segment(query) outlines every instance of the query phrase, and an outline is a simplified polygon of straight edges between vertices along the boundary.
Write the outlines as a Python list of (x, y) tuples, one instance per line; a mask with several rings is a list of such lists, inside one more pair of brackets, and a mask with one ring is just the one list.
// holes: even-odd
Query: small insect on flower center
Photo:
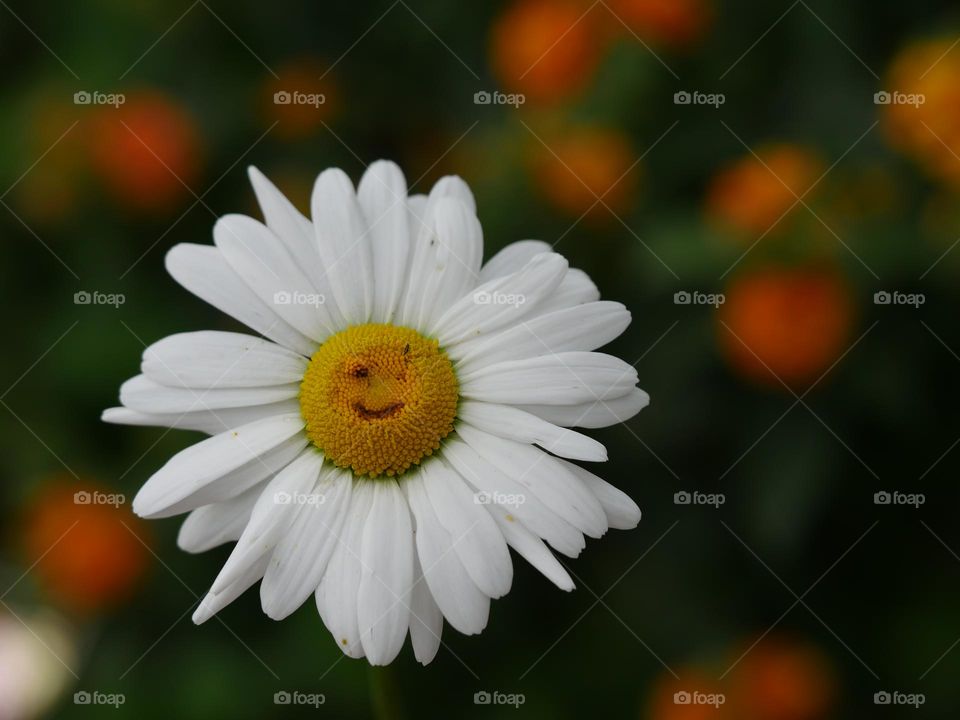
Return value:
[(301, 384), (299, 400), (308, 438), (337, 466), (351, 469), (356, 476), (399, 475), (438, 449), (441, 442), (453, 429), (458, 399), (458, 383), (451, 363), (436, 341), (426, 338), (412, 329), (384, 324), (366, 324), (348, 328), (328, 338), (312, 356)]

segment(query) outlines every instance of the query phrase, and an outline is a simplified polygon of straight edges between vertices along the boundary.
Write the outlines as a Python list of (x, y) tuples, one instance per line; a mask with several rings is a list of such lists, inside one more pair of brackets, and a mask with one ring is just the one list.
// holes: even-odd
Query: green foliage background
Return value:
[[(383, 156), (398, 160), (421, 191), (445, 172), (457, 172), (475, 187), (488, 255), (516, 238), (543, 237), (594, 278), (605, 296), (628, 304), (635, 322), (610, 351), (635, 361), (652, 405), (625, 426), (590, 432), (610, 449), (603, 475), (637, 499), (645, 514), (637, 531), (611, 532), (568, 565), (579, 589), (564, 595), (519, 561), (511, 594), (493, 604), (488, 630), (470, 639), (445, 628), (446, 649), (424, 670), (407, 647), (392, 670), (408, 716), (641, 717), (654, 678), (690, 662), (722, 656), (771, 627), (821, 647), (842, 689), (834, 717), (873, 716), (872, 694), (883, 688), (926, 693), (927, 705), (910, 717), (953, 718), (960, 707), (960, 652), (948, 653), (930, 673), (925, 672), (960, 636), (960, 531), (956, 522), (959, 419), (957, 408), (959, 250), (919, 278), (958, 237), (958, 226), (932, 231), (921, 222), (926, 201), (941, 191), (872, 131), (829, 176), (836, 193), (857, 168), (881, 166), (895, 177), (899, 206), (844, 219), (837, 231), (878, 277), (838, 245), (833, 250), (856, 294), (858, 313), (853, 339), (873, 328), (801, 405), (784, 390), (755, 388), (733, 373), (718, 351), (714, 310), (673, 304), (677, 289), (723, 290), (721, 274), (743, 250), (718, 238), (701, 214), (706, 183), (721, 166), (745, 153), (731, 129), (750, 145), (772, 139), (808, 144), (833, 163), (878, 116), (871, 99), (892, 56), (913, 38), (960, 32), (951, 2), (821, 2), (795, 5), (722, 82), (717, 77), (789, 7), (786, 3), (722, 0), (707, 38), (690, 52), (661, 52), (680, 82), (628, 35), (614, 43), (586, 94), (554, 113), (620, 128), (640, 154), (677, 120), (677, 125), (643, 161), (640, 196), (622, 220), (678, 275), (679, 281), (618, 221), (578, 223), (545, 203), (523, 159), (538, 117), (508, 107), (474, 106), (473, 92), (497, 87), (488, 58), (489, 27), (504, 5), (413, 0), (390, 3), (229, 2), (169, 3), (160, 0), (18, 3), (0, 9), (0, 188), (11, 186), (38, 158), (29, 138), (38, 96), (63, 98), (62, 128), (88, 117), (68, 100), (76, 89), (158, 87), (180, 101), (196, 119), (204, 153), (194, 192), (213, 187), (195, 207), (189, 192), (165, 214), (146, 217), (108, 199), (93, 183), (79, 188), (80, 203), (66, 221), (21, 223), (16, 190), (0, 206), (0, 269), (5, 339), (0, 359), (5, 408), (0, 408), (0, 521), (3, 588), (29, 567), (15, 535), (22, 504), (35, 487), (68, 468), (129, 495), (173, 453), (198, 439), (190, 433), (102, 425), (99, 412), (116, 402), (118, 383), (136, 373), (143, 346), (172, 332), (237, 325), (179, 288), (162, 269), (165, 250), (179, 242), (209, 242), (214, 213), (253, 212), (244, 166), (251, 163), (270, 173), (311, 175), (333, 164), (358, 179), (365, 164)], [(229, 548), (193, 557), (175, 549), (176, 520), (152, 523), (155, 562), (133, 601), (84, 627), (79, 687), (124, 692), (128, 701), (110, 717), (262, 717), (296, 713), (360, 719), (370, 715), (366, 664), (342, 658), (310, 603), (281, 624), (263, 617), (253, 591), (199, 629), (184, 614), (211, 583)], [(266, 128), (258, 103), (271, 66), (304, 54), (335, 62), (339, 110), (309, 138), (290, 143), (270, 134), (248, 151)], [(272, 693), (282, 689), (325, 693), (324, 708), (277, 711)], [(672, 93), (686, 87), (726, 93), (722, 109), (676, 107)], [(926, 293), (921, 309), (876, 307), (871, 295), (882, 288)], [(922, 509), (876, 507), (872, 493), (882, 489), (925, 493)], [(675, 491), (725, 492), (728, 502), (718, 510), (674, 505)], [(484, 689), (525, 694), (520, 710), (474, 706), (473, 693)], [(71, 296), (82, 289), (125, 294), (121, 308), (74, 306)], [(68, 693), (52, 712), (55, 717), (84, 718), (93, 711), (71, 704)], [(30, 602), (39, 592), (28, 577), (5, 601)], [(802, 250), (810, 226), (801, 223), (792, 242)], [(464, 132), (463, 149), (433, 163)], [(866, 537), (804, 594), (867, 530)], [(45, 157), (29, 173), (52, 172)], [(128, 76), (117, 78), (150, 47)]]

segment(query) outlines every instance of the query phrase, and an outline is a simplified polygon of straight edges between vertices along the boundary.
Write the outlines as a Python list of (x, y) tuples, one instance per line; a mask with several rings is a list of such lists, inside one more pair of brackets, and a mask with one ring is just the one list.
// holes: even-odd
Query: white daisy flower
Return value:
[(191, 429), (212, 435), (172, 457), (138, 492), (132, 509), (147, 519), (188, 513), (177, 542), (187, 552), (202, 552), (229, 541), (237, 544), (192, 618), (202, 624), (259, 580), (263, 611), (273, 619), (285, 618), (313, 594), (320, 614), (342, 652), (380, 666), (395, 659), (409, 633), (416, 658), (426, 665), (437, 653), (444, 619), (463, 634), (481, 633), (487, 623), (490, 600), (508, 593), (513, 576), (509, 546), (564, 591), (574, 583), (547, 546), (571, 558), (609, 528), (635, 528), (641, 512), (627, 495), (571, 461), (606, 461), (604, 445), (567, 427), (603, 427), (628, 419), (649, 403), (631, 364), (594, 350), (621, 335), (631, 319), (623, 304), (601, 300), (594, 284), (542, 241), (525, 240), (511, 244), (482, 265), (482, 233), (472, 193), (459, 177), (444, 177), (426, 195), (409, 195), (399, 167), (381, 160), (368, 168), (357, 189), (340, 169), (320, 173), (311, 196), (312, 221), (304, 217), (258, 170), (249, 173), (266, 224), (242, 215), (223, 216), (214, 227), (214, 245), (180, 244), (169, 250), (165, 266), (183, 287), (261, 335), (202, 330), (169, 336), (146, 349), (139, 375), (122, 384), (119, 407), (104, 412), (106, 422)]

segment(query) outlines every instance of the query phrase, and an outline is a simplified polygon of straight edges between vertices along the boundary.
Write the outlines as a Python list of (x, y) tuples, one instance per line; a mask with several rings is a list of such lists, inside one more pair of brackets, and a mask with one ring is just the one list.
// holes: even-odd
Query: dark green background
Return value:
[[(960, 34), (957, 14), (948, 2), (811, 2), (795, 6), (722, 82), (718, 76), (790, 6), (787, 2), (719, 1), (714, 24), (704, 41), (689, 52), (661, 54), (681, 79), (677, 80), (628, 35), (613, 43), (587, 92), (555, 113), (623, 129), (639, 155), (676, 120), (680, 122), (644, 160), (640, 197), (623, 219), (679, 275), (679, 282), (618, 222), (581, 222), (556, 248), (595, 279), (605, 296), (628, 304), (635, 321), (610, 350), (636, 364), (652, 405), (626, 426), (590, 432), (610, 448), (602, 474), (636, 499), (645, 515), (635, 532), (611, 532), (568, 565), (579, 589), (563, 594), (519, 561), (511, 594), (493, 604), (487, 631), (469, 639), (445, 627), (446, 649), (424, 670), (406, 647), (392, 669), (409, 716), (640, 717), (651, 683), (666, 670), (725, 653), (765, 632), (868, 529), (865, 538), (779, 623), (778, 630), (816, 644), (829, 658), (841, 690), (835, 718), (875, 717), (872, 694), (881, 688), (926, 693), (926, 707), (901, 717), (957, 717), (960, 652), (948, 654), (930, 674), (920, 677), (960, 636), (960, 533), (957, 518), (957, 372), (960, 251), (949, 254), (921, 282), (920, 277), (960, 234), (923, 230), (921, 210), (938, 189), (873, 130), (837, 168), (832, 187), (858, 168), (878, 164), (894, 175), (901, 204), (893, 213), (847, 218), (838, 231), (879, 276), (879, 281), (838, 245), (835, 256), (856, 293), (858, 313), (852, 339), (874, 327), (814, 391), (764, 435), (795, 399), (783, 390), (756, 388), (732, 372), (717, 349), (714, 310), (672, 304), (676, 289), (723, 290), (720, 276), (741, 250), (718, 239), (701, 217), (708, 178), (745, 150), (720, 119), (750, 145), (772, 139), (809, 144), (832, 164), (877, 117), (871, 95), (882, 85), (831, 31), (881, 77), (896, 51), (919, 36)], [(67, 220), (24, 225), (0, 206), (3, 340), (0, 369), (6, 389), (75, 321), (69, 334), (6, 395), (0, 414), (0, 523), (4, 589), (28, 566), (14, 531), (24, 498), (64, 466), (132, 496), (149, 474), (197, 436), (159, 430), (102, 425), (98, 414), (116, 401), (119, 382), (136, 373), (143, 345), (177, 331), (237, 326), (175, 285), (162, 268), (164, 251), (177, 242), (209, 242), (213, 215), (198, 204), (121, 281), (120, 277), (194, 200), (188, 193), (168, 213), (145, 218), (89, 187)], [(272, 66), (305, 54), (332, 63), (390, 7), (390, 3), (216, 2), (195, 5), (121, 83), (117, 77), (191, 5), (157, 0), (25, 3), (0, 8), (0, 190), (14, 183), (39, 155), (26, 141), (38, 93), (64, 99), (62, 127), (85, 115), (68, 101), (75, 89), (158, 87), (180, 101), (197, 120), (204, 158), (193, 190), (203, 194), (265, 130), (259, 95)], [(572, 221), (543, 202), (522, 159), (541, 116), (472, 103), (474, 91), (498, 87), (488, 60), (489, 27), (503, 4), (411, 1), (398, 4), (336, 64), (340, 110), (309, 138), (291, 143), (269, 134), (203, 198), (216, 214), (250, 211), (253, 202), (243, 166), (310, 174), (338, 165), (358, 180), (365, 164), (383, 156), (398, 160), (423, 193), (440, 174), (456, 169), (475, 187), (488, 256), (515, 238), (555, 241)], [(107, 717), (279, 717), (271, 696), (280, 689), (325, 693), (326, 706), (300, 714), (358, 718), (369, 715), (367, 664), (342, 658), (310, 602), (282, 624), (263, 617), (251, 591), (220, 615), (226, 624), (175, 622), (206, 590), (229, 549), (192, 557), (175, 548), (176, 520), (154, 522), (152, 547), (160, 558), (132, 602), (86, 627), (78, 687), (126, 694), (127, 704)], [(676, 107), (671, 96), (685, 86), (726, 93), (722, 109)], [(871, 295), (884, 287), (927, 294), (920, 310), (874, 306)], [(680, 489), (724, 492), (728, 502), (719, 510), (676, 506), (672, 496)], [(472, 126), (464, 141), (483, 167), (432, 166), (449, 145)], [(521, 710), (474, 707), (473, 693), (482, 689), (525, 693)], [(926, 493), (922, 509), (875, 507), (872, 493), (881, 489)], [(74, 306), (72, 294), (84, 288), (126, 294), (122, 308)], [(54, 716), (83, 718), (97, 711), (71, 704), (67, 694)], [(30, 603), (37, 595), (28, 579), (6, 601)], [(83, 79), (77, 79), (10, 13), (11, 9)], [(3, 199), (19, 215), (15, 191)], [(131, 673), (118, 679), (162, 635)], [(719, 478), (762, 436), (731, 473)], [(42, 160), (30, 173), (52, 172)]]

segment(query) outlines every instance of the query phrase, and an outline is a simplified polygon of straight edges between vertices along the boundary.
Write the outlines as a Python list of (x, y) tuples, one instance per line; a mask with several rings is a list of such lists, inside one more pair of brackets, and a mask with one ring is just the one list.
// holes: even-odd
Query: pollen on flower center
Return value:
[(313, 355), (302, 380), (299, 399), (308, 437), (337, 466), (351, 469), (356, 476), (398, 475), (439, 449), (441, 440), (452, 431), (458, 402), (458, 383), (451, 363), (436, 341), (427, 338), (412, 329), (384, 324), (366, 324), (348, 328), (328, 338)]

